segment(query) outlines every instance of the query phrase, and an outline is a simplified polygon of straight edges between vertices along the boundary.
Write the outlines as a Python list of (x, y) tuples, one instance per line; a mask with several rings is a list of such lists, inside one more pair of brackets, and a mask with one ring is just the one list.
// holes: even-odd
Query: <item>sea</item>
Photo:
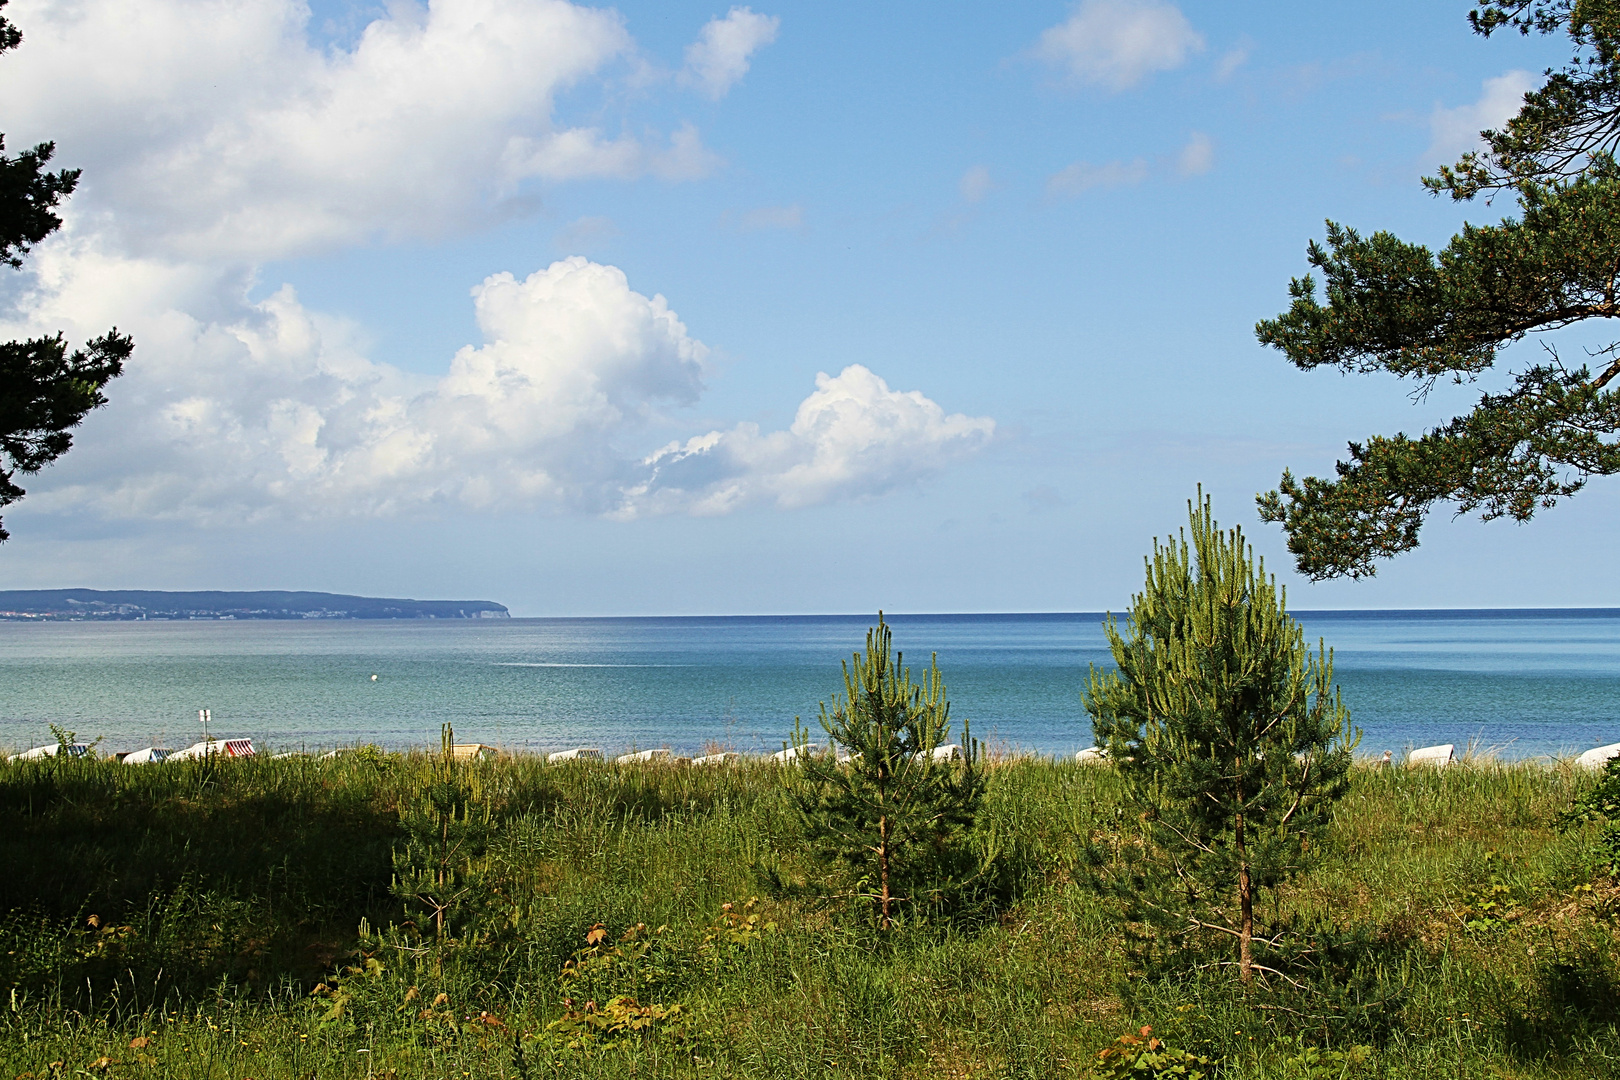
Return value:
[[(263, 749), (314, 751), (368, 742), (389, 748), (438, 745), (442, 724), (452, 724), (456, 740), (536, 752), (588, 746), (611, 753), (666, 747), (679, 755), (724, 749), (758, 754), (782, 748), (799, 721), (818, 731), (820, 705), (842, 690), (841, 662), (863, 647), (873, 616), (550, 618), (512, 620), (0, 622), (0, 748), (16, 750), (53, 741), (51, 724), (112, 750), (189, 745), (202, 736), (197, 710), (209, 709), (212, 737), (251, 737)], [(1326, 642), (1365, 755), (1442, 743), (1508, 759), (1560, 756), (1620, 740), (1620, 609), (1295, 611), (1309, 640)], [(948, 691), (954, 728), (1001, 750), (1065, 756), (1094, 743), (1081, 695), (1091, 668), (1110, 666), (1102, 613), (890, 615), (894, 643), (916, 676), (936, 657)]]

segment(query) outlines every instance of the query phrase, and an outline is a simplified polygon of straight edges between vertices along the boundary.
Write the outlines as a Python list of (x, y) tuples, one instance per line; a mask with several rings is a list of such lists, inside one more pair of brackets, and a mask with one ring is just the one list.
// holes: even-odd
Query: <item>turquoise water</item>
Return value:
[[(453, 722), (459, 739), (539, 751), (592, 744), (608, 751), (663, 746), (688, 753), (712, 744), (748, 752), (779, 749), (798, 715), (813, 724), (819, 702), (841, 687), (838, 661), (863, 645), (868, 616), (713, 618), (523, 619), (505, 621), (0, 623), (0, 744), (14, 749), (50, 741), (49, 723), (64, 725), (113, 749), (188, 744), (199, 735), (195, 710), (210, 707), (215, 736), (247, 735), (279, 748), (331, 746), (363, 740), (394, 746), (436, 744), (441, 722)], [(1565, 753), (1620, 740), (1620, 610), (1296, 613), (1310, 634), (1336, 648), (1338, 678), (1369, 752), (1442, 742), (1498, 748), (1508, 758)], [(1042, 752), (1071, 752), (1093, 741), (1079, 696), (1089, 664), (1108, 662), (1099, 614), (893, 616), (894, 639), (914, 668), (937, 651), (954, 710), (981, 739)]]

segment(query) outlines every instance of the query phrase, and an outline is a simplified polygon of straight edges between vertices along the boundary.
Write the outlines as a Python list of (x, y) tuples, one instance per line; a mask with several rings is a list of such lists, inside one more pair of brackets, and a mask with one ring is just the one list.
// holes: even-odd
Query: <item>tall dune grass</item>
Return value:
[[(389, 885), (401, 805), (434, 781), (433, 755), (356, 753), (330, 761), (255, 759), (134, 768), (104, 762), (18, 763), (0, 774), (0, 1075), (222, 1078), (393, 1077), (1055, 1077), (1088, 1075), (1099, 1049), (1146, 1024), (1172, 1044), (1222, 1061), (1227, 1077), (1306, 1077), (1305, 1051), (1371, 1046), (1369, 1062), (1342, 1061), (1343, 1076), (1620, 1076), (1620, 981), (1615, 934), (1620, 892), (1599, 873), (1587, 835), (1555, 833), (1550, 822), (1590, 780), (1569, 770), (1492, 763), (1437, 771), (1358, 769), (1317, 867), (1283, 895), (1286, 913), (1316, 944), (1317, 981), (1245, 992), (1219, 968), (1146, 966), (1093, 882), (1094, 863), (1125, 810), (1109, 770), (1030, 758), (997, 762), (974, 839), (995, 877), (994, 904), (969, 922), (912, 925), (880, 936), (841, 903), (802, 852), (778, 768), (753, 762), (713, 769), (580, 762), (555, 767), (522, 757), (469, 765), (500, 829), (482, 870), (489, 892), (477, 932), (443, 947), (409, 931)], [(617, 998), (633, 1001), (642, 1029), (569, 1047)]]

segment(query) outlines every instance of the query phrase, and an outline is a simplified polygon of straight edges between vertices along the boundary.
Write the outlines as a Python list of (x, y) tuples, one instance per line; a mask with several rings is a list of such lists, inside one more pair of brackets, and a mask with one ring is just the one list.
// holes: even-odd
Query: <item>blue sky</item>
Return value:
[(1618, 495), (1605, 480), (1529, 525), (1434, 519), (1420, 548), (1361, 583), (1294, 579), (1279, 532), (1256, 521), (1253, 501), (1285, 468), (1323, 474), (1352, 438), (1428, 426), (1466, 408), (1476, 390), (1445, 387), (1415, 406), (1396, 380), (1297, 372), (1253, 339), (1253, 323), (1278, 312), (1324, 217), (1442, 245), (1460, 224), (1510, 209), (1435, 201), (1417, 180), (1505, 115), (1536, 72), (1564, 58), (1561, 40), (1471, 36), (1464, 4), (1165, 3), (1148, 0), (1016, 5), (638, 2), (598, 8), (535, 0), (443, 0), (429, 5), (269, 0), (12, 0), (26, 44), (0, 62), (0, 126), (13, 147), (47, 137), (86, 175), (64, 230), (4, 283), (7, 332), (131, 330), (139, 351), (68, 457), (30, 481), (0, 552), (0, 587), (307, 588), (374, 594), (499, 599), (521, 615), (1121, 609), (1138, 586), (1150, 539), (1178, 527), (1200, 482), (1224, 524), (1242, 524), (1299, 607), (1620, 605), (1606, 542)]

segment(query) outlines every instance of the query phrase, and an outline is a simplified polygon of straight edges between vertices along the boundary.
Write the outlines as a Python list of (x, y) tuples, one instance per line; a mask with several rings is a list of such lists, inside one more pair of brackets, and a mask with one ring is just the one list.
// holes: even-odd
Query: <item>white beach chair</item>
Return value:
[(721, 752), (714, 754), (702, 756), (691, 759), (690, 764), (694, 766), (718, 766), (740, 759), (740, 755), (734, 752)]
[(1106, 763), (1106, 752), (1097, 746), (1093, 746), (1076, 752), (1075, 759), (1077, 763), (1094, 765)]
[(648, 763), (661, 758), (668, 758), (671, 750), (665, 749), (652, 749), (620, 755), (615, 760), (617, 764), (627, 764)]
[(1577, 757), (1575, 764), (1577, 768), (1595, 770), (1604, 768), (1610, 760), (1620, 756), (1620, 743), (1613, 743), (1588, 750)]
[(548, 764), (555, 764), (578, 760), (602, 760), (602, 753), (599, 748), (578, 748), (550, 753), (547, 757)]
[[(41, 760), (58, 756), (59, 751), (63, 749), (62, 744), (51, 744), (46, 746), (36, 747), (12, 756), (10, 760), (16, 761), (23, 760)], [(92, 748), (89, 744), (75, 743), (66, 746), (67, 755), (75, 758), (89, 756), (93, 756)]]
[(813, 748), (807, 745), (803, 747), (791, 746), (770, 755), (768, 760), (777, 764), (791, 764), (796, 762), (802, 757), (807, 757), (814, 753)]
[(1442, 744), (1413, 750), (1408, 756), (1407, 761), (1408, 767), (1416, 767), (1423, 766), (1428, 767), (1443, 768), (1451, 764), (1453, 760), (1454, 744)]
[(250, 739), (211, 739), (172, 753), (165, 757), (165, 761), (190, 760), (202, 759), (215, 755), (232, 758), (242, 758), (255, 756), (256, 752)]
[(957, 744), (949, 744), (937, 747), (932, 752), (931, 759), (935, 762), (949, 762), (963, 759), (963, 751), (961, 746)]
[(165, 760), (171, 755), (172, 751), (166, 748), (149, 747), (123, 755), (122, 760), (123, 764), (131, 765), (159, 763)]

